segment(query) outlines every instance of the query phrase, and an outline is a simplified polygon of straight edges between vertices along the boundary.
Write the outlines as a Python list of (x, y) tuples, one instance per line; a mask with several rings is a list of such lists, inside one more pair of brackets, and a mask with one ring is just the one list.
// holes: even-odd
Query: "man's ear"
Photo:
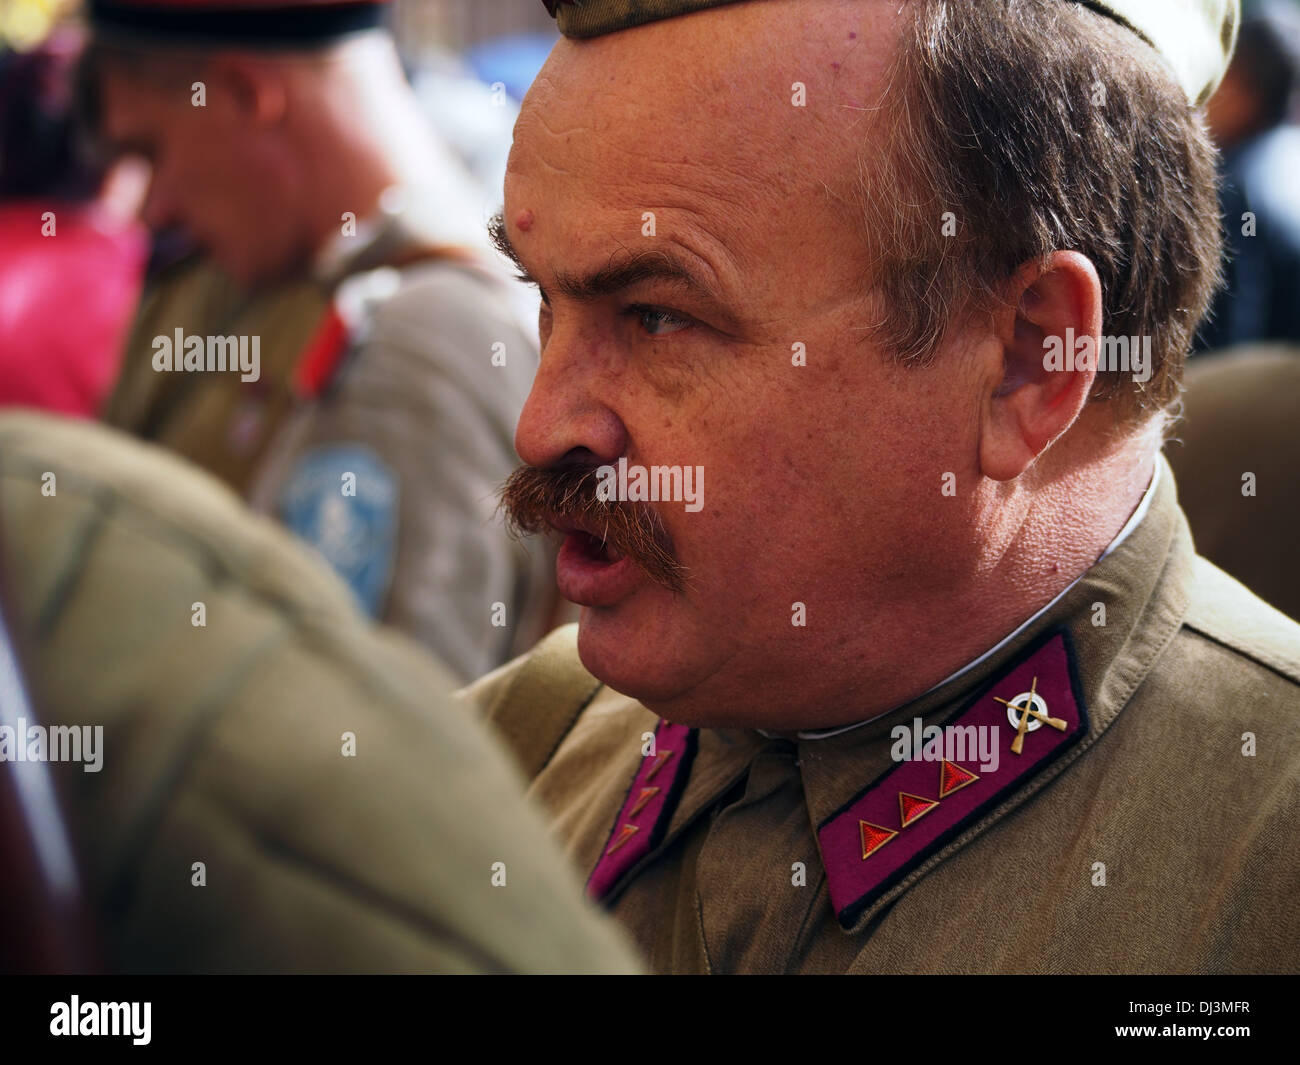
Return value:
[(1011, 282), (1009, 306), (997, 315), (997, 340), (1002, 359), (1001, 371), (987, 399), (980, 440), (980, 472), (994, 480), (1005, 481), (1019, 476), (1080, 416), (1093, 386), (1103, 317), (1101, 284), (1095, 268), (1087, 257), (1077, 252), (1054, 252), (1046, 261), (1023, 264)]
[(210, 59), (205, 72), (209, 78), (208, 96), (210, 103), (215, 91), (217, 96), (229, 105), (238, 119), (251, 127), (274, 125), (281, 120), (287, 108), (287, 89), (282, 74), (273, 64), (260, 61), (256, 56), (233, 51), (217, 53)]

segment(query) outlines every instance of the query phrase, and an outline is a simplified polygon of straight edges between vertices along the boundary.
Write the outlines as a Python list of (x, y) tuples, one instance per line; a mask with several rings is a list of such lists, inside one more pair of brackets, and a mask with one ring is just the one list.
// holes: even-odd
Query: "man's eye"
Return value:
[(645, 306), (632, 306), (627, 309), (626, 313), (636, 318), (646, 333), (652, 336), (660, 336), (675, 333), (687, 328), (692, 324), (690, 321), (653, 307)]

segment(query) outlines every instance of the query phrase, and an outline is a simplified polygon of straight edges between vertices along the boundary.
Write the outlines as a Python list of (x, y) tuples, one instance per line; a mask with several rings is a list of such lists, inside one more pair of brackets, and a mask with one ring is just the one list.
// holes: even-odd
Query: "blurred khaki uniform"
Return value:
[(1193, 359), (1186, 374), (1185, 417), (1166, 453), (1179, 478), (1181, 503), (1187, 515), (1198, 551), (1293, 619), (1300, 619), (1300, 565), (1296, 559), (1300, 536), (1300, 418), (1296, 417), (1300, 393), (1300, 349), (1283, 346), (1259, 346)]
[[(640, 837), (652, 847), (606, 887), (605, 902), (660, 972), (1056, 973), (1300, 971), (1300, 849), (1300, 629), (1196, 554), (1164, 460), (1149, 510), (1132, 532), (1061, 599), (1004, 646), (919, 699), (846, 733), (795, 742), (745, 730), (694, 729), (666, 744), (665, 767), (651, 785), (646, 736), (666, 727), (639, 703), (601, 686), (578, 663), (573, 626), (553, 634), (531, 655), (482, 679), (466, 695), (500, 728), (533, 779), (530, 794), (548, 809), (567, 851), (585, 873), (607, 866)], [(975, 787), (942, 794), (937, 763), (895, 763), (891, 729), (1003, 713), (996, 699), (1044, 689), (1053, 668), (1041, 641), (1069, 646), (1073, 692), (1048, 698), (1048, 714), (1077, 715), (1078, 733), (1067, 737), (1044, 726), (1027, 734), (1022, 756), (1007, 749), (1015, 733), (1004, 716), (998, 770), (966, 764), (989, 797), (862, 898), (843, 888), (871, 875), (872, 862), (891, 861)], [(933, 783), (900, 790), (883, 776), (892, 766)], [(676, 790), (658, 824), (631, 800), (655, 802)], [(867, 827), (844, 822), (878, 799)], [(1022, 767), (1055, 742), (1061, 745), (1030, 774)], [(672, 770), (692, 748), (696, 752), (686, 774)], [(910, 825), (918, 798), (934, 807)], [(871, 856), (861, 855), (887, 831), (895, 832)]]
[[(23, 657), (34, 704), (44, 724), (103, 726), (102, 768), (88, 773), (77, 763), (54, 764), (114, 971), (250, 971), (629, 972), (636, 965), (613, 929), (588, 906), (535, 811), (524, 804), (517, 778), (488, 736), (443, 696), (451, 680), (404, 636), (370, 626), (337, 578), (272, 524), (250, 515), (225, 488), (170, 456), (98, 427), (32, 415), (0, 415), (0, 512), (6, 611)], [(198, 861), (205, 865), (206, 887), (192, 884)]]
[[(466, 252), (439, 243), (436, 205), (419, 204), (363, 222), (318, 263), (316, 276), (245, 295), (206, 262), (183, 263), (161, 278), (144, 302), (125, 355), (122, 376), (104, 414), (106, 422), (192, 459), (315, 547), (347, 581), (368, 612), (414, 636), (463, 679), (475, 677), (531, 646), (548, 630), (556, 604), (551, 553), (541, 544), (520, 545), (494, 519), (496, 489), (517, 465), (512, 433), (536, 367), (536, 346), (520, 329), (499, 283)], [(161, 372), (154, 369), (155, 337), (172, 338), (179, 328), (185, 336), (260, 336), (260, 380), (245, 382), (231, 372)], [(352, 494), (345, 493), (343, 475), (353, 474)]]

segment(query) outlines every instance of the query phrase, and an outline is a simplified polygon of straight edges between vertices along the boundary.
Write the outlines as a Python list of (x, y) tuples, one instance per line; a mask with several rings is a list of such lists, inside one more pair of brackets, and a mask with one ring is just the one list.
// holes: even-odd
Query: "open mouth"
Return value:
[(569, 533), (575, 552), (588, 561), (600, 564), (611, 564), (619, 562), (625, 557), (615, 546), (599, 536), (579, 530)]
[(582, 606), (602, 607), (617, 605), (644, 581), (644, 575), (633, 561), (602, 536), (583, 529), (571, 528), (565, 531), (565, 537), (557, 559), (557, 583), (562, 596)]

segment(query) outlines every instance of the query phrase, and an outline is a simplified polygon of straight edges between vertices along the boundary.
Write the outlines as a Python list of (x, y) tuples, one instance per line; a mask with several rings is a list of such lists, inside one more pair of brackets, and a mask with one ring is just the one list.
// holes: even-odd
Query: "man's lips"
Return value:
[(613, 562), (620, 561), (624, 555), (613, 545), (607, 542), (607, 531), (597, 524), (573, 520), (566, 518), (548, 518), (547, 523), (554, 531), (566, 538), (576, 535), (590, 540), (593, 554), (599, 556), (603, 552), (608, 561)]
[(581, 606), (592, 607), (606, 607), (616, 605), (648, 578), (631, 558), (623, 555), (605, 541), (602, 535), (592, 527), (565, 520), (551, 520), (550, 525), (565, 536), (557, 559), (556, 568), (557, 587), (565, 598)]

